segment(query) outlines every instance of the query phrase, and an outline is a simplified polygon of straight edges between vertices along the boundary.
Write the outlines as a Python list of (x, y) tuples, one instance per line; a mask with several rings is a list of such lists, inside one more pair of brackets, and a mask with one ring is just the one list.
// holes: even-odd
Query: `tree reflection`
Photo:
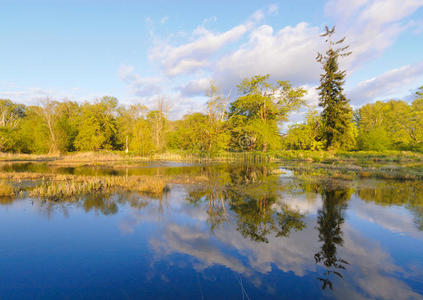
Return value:
[(373, 202), (379, 205), (388, 206), (405, 206), (413, 215), (417, 230), (423, 231), (423, 186), (420, 181), (404, 181), (400, 182), (394, 181), (379, 181), (371, 185), (360, 188), (357, 193), (360, 198), (367, 202)]
[(240, 165), (228, 167), (223, 173), (221, 169), (219, 173), (211, 171), (208, 175), (208, 183), (201, 187), (197, 187), (190, 192), (187, 200), (191, 203), (198, 206), (207, 203), (207, 209), (208, 221), (213, 232), (218, 225), (229, 221), (229, 214), (236, 224), (236, 229), (245, 237), (257, 242), (269, 242), (268, 238), (271, 234), (277, 237), (287, 237), (292, 230), (301, 230), (305, 227), (304, 216), (296, 210), (290, 208), (288, 205), (281, 202), (282, 197), (281, 193), (284, 187), (280, 182), (279, 177), (272, 174), (272, 167), (268, 165)]
[(207, 182), (194, 188), (190, 191), (187, 199), (189, 203), (199, 207), (203, 203), (207, 203), (207, 213), (208, 217), (207, 221), (210, 225), (210, 228), (212, 232), (220, 225), (224, 223), (228, 220), (228, 217), (226, 205), (228, 180), (229, 182), (228, 173), (226, 170), (215, 168), (206, 168), (204, 176), (207, 176)]
[(96, 212), (99, 212), (104, 215), (112, 215), (117, 213), (118, 211), (118, 206), (114, 198), (115, 197), (110, 196), (106, 197), (105, 195), (99, 194), (92, 194), (86, 196), (82, 198), (82, 205), (85, 211), (88, 212), (92, 210)]
[(316, 264), (320, 264), (324, 266), (326, 270), (323, 277), (318, 277), (318, 279), (322, 284), (321, 288), (325, 290), (328, 286), (332, 291), (333, 287), (333, 284), (331, 279), (332, 275), (342, 278), (344, 278), (340, 271), (346, 269), (347, 261), (338, 256), (338, 251), (337, 247), (343, 246), (343, 237), (342, 226), (344, 222), (344, 213), (347, 207), (347, 202), (350, 198), (352, 193), (352, 189), (347, 189), (340, 187), (329, 186), (323, 188), (322, 195), (322, 199), (323, 203), (322, 208), (318, 211), (317, 222), (317, 228), (319, 232), (319, 242), (322, 243), (320, 250), (314, 256)]

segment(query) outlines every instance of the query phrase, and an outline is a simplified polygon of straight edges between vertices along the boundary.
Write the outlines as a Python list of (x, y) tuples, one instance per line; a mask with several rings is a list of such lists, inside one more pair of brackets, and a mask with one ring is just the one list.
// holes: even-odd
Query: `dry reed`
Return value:
[(8, 184), (4, 182), (0, 182), (0, 196), (2, 197), (6, 197), (13, 196), (14, 194), (14, 188)]

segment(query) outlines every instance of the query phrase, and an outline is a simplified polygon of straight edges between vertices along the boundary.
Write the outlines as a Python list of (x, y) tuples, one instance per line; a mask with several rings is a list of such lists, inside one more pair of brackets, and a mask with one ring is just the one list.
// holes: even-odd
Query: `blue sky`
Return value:
[(180, 117), (183, 113), (201, 110), (205, 100), (204, 92), (211, 80), (215, 80), (224, 93), (236, 94), (236, 85), (243, 77), (270, 73), (272, 80), (289, 80), (308, 89), (307, 101), (311, 104), (318, 103), (315, 88), (318, 83), (320, 67), (314, 60), (315, 54), (324, 47), (319, 36), (325, 25), (336, 25), (339, 38), (345, 35), (353, 51), (352, 55), (342, 63), (349, 75), (346, 85), (347, 95), (355, 107), (372, 101), (399, 98), (411, 99), (411, 95), (423, 82), (423, 0), (355, 0), (241, 1), (163, 1), (0, 1), (0, 97), (27, 104), (37, 104), (46, 96), (60, 100), (65, 98), (78, 101), (92, 101), (104, 95), (115, 95), (121, 103), (144, 103), (153, 108), (158, 96), (164, 96), (171, 104), (173, 117)]

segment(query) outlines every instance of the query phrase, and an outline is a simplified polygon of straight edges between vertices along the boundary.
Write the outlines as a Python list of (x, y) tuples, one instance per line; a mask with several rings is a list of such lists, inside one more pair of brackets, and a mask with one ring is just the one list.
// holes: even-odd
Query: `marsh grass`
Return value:
[(298, 177), (313, 177), (330, 178), (348, 180), (353, 180), (359, 178), (375, 178), (382, 179), (405, 180), (423, 180), (423, 172), (420, 168), (416, 168), (408, 166), (402, 166), (398, 164), (370, 166), (360, 166), (352, 164), (334, 164), (314, 163), (312, 164), (301, 164), (289, 166), (288, 169), (292, 169)]
[(14, 180), (20, 182), (18, 181), (25, 180), (40, 180), (50, 178), (57, 176), (61, 176), (60, 175), (56, 175), (52, 173), (48, 173), (24, 172), (1, 172), (0, 175), (0, 179)]
[(44, 154), (40, 155), (34, 154), (28, 154), (8, 153), (0, 152), (0, 161), (52, 161), (60, 158), (60, 156), (58, 155), (54, 155)]
[(41, 184), (32, 189), (29, 194), (33, 197), (52, 198), (60, 199), (62, 197), (67, 197), (91, 193), (108, 193), (120, 190), (131, 191), (154, 195), (160, 195), (168, 189), (167, 179), (159, 177), (137, 176), (106, 176), (102, 177), (86, 176), (58, 175), (41, 182)]
[(270, 153), (271, 156), (279, 160), (290, 161), (309, 161), (327, 163), (344, 162), (368, 164), (380, 162), (393, 162), (397, 163), (418, 162), (423, 163), (423, 153), (407, 151), (348, 151), (333, 152), (329, 151), (318, 151), (296, 150), (283, 150)]
[(13, 186), (10, 185), (4, 182), (0, 182), (0, 197), (7, 197), (14, 196), (14, 190)]
[(285, 150), (278, 150), (265, 153), (261, 152), (223, 152), (213, 156), (200, 153), (192, 153), (184, 151), (176, 151), (161, 153), (153, 153), (144, 156), (140, 156), (136, 153), (125, 153), (121, 151), (108, 151), (105, 150), (97, 152), (80, 152), (58, 155), (10, 154), (12, 153), (0, 153), (0, 161), (33, 161), (38, 162), (43, 161), (51, 165), (71, 166), (80, 165), (99, 166), (123, 164), (133, 164), (157, 161), (203, 162), (201, 163), (214, 162), (252, 162), (256, 163), (274, 161), (299, 161), (325, 163), (338, 163), (371, 164), (383, 162), (404, 163), (416, 163), (423, 164), (423, 153), (407, 151), (340, 151), (336, 152), (330, 151)]

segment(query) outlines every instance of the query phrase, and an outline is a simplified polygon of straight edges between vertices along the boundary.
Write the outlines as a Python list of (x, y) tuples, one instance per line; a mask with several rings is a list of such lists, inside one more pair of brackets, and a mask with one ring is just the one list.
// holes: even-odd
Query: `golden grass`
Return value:
[(39, 155), (33, 154), (24, 154), (0, 153), (0, 161), (23, 161), (46, 162), (50, 165), (60, 165), (64, 166), (87, 165), (97, 166), (106, 165), (112, 165), (120, 162), (125, 163), (137, 163), (157, 161), (199, 162), (220, 161), (234, 161), (255, 160), (259, 158), (259, 161), (266, 161), (272, 157), (267, 154), (259, 153), (241, 153), (227, 152), (215, 157), (203, 156), (186, 152), (174, 152), (154, 153), (144, 156), (140, 156), (132, 154), (127, 154), (122, 151), (111, 151), (103, 150), (98, 152), (76, 152), (58, 155), (52, 154)]
[(388, 162), (396, 162), (400, 163), (411, 162), (423, 163), (423, 153), (404, 151), (371, 151), (341, 152), (319, 151), (286, 150), (274, 151), (266, 153), (256, 152), (241, 153), (229, 152), (222, 153), (214, 157), (203, 156), (182, 151), (159, 153), (154, 153), (144, 156), (139, 156), (134, 153), (127, 154), (122, 151), (111, 151), (104, 150), (97, 152), (75, 152), (61, 155), (51, 154), (40, 155), (32, 154), (24, 154), (0, 153), (0, 161), (42, 161), (47, 162), (52, 165), (79, 165), (83, 164), (92, 165), (104, 165), (117, 163), (119, 162), (132, 163), (154, 161), (199, 161), (203, 162), (210, 161), (252, 161), (256, 162), (265, 161), (298, 161), (321, 162), (357, 162), (361, 163)]
[(55, 159), (59, 159), (59, 155), (47, 154), (38, 155), (36, 154), (24, 154), (10, 153), (6, 153), (0, 152), (0, 161), (50, 161)]
[(13, 196), (14, 194), (14, 188), (6, 183), (4, 182), (0, 182), (0, 196), (2, 197), (6, 197)]
[(15, 180), (31, 180), (44, 179), (51, 178), (56, 176), (60, 176), (61, 175), (56, 175), (52, 173), (43, 173), (23, 172), (0, 172), (0, 179)]
[(131, 176), (127, 177), (123, 176), (106, 176), (102, 177), (86, 176), (58, 175), (51, 179), (43, 181), (40, 185), (36, 187), (30, 192), (30, 196), (37, 197), (56, 198), (72, 196), (98, 192), (103, 193), (112, 192), (119, 189), (127, 191), (132, 191), (155, 195), (160, 195), (167, 189), (167, 183), (165, 178), (159, 177), (137, 176)]

